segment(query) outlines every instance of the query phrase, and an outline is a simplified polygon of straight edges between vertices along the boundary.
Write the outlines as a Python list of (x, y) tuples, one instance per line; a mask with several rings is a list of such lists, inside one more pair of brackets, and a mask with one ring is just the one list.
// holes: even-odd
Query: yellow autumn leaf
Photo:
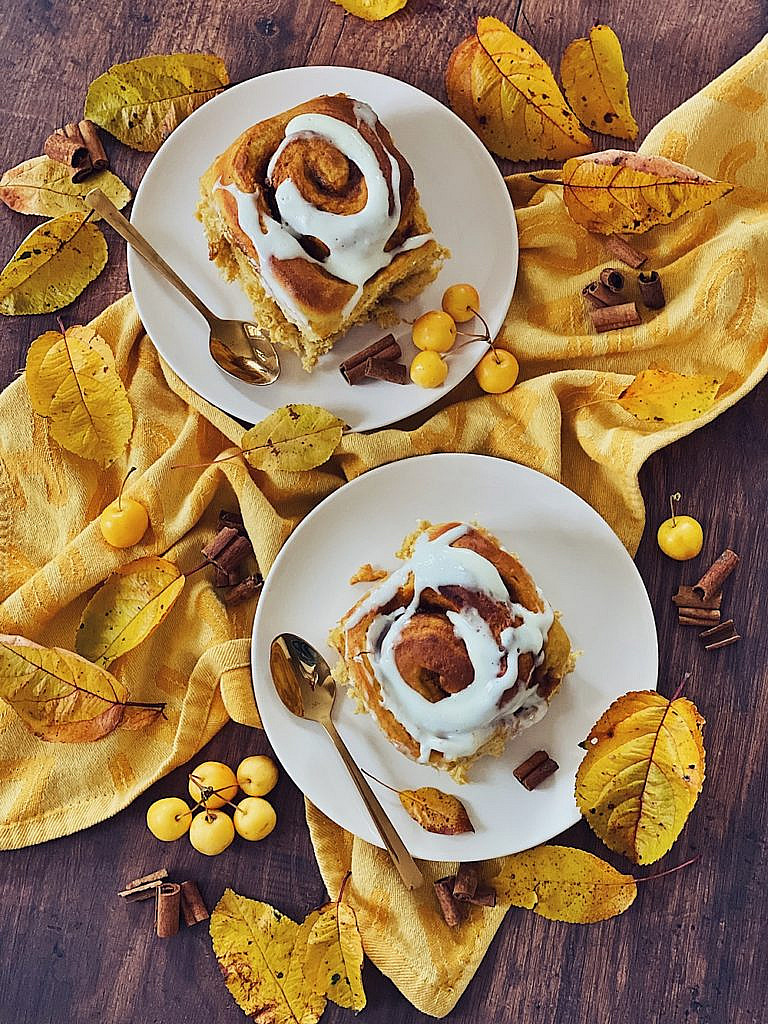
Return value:
[(713, 406), (721, 381), (707, 374), (685, 375), (660, 368), (651, 368), (638, 374), (629, 386), (619, 395), (618, 402), (623, 408), (641, 420), (671, 424), (688, 421), (702, 415)]
[(686, 214), (700, 209), (731, 192), (734, 186), (726, 182), (714, 180), (688, 167), (659, 156), (647, 156), (619, 150), (608, 150), (597, 154), (569, 160), (564, 164), (560, 178), (565, 203), (572, 218), (588, 230), (602, 234), (627, 233), (641, 233), (656, 225), (673, 221)]
[(682, 697), (671, 701), (655, 691), (639, 691), (626, 694), (613, 703), (592, 729), (584, 744), (587, 752), (577, 772), (576, 800), (589, 825), (608, 847), (637, 863), (648, 864), (657, 860), (669, 850), (679, 835), (695, 803), (704, 781), (705, 755), (702, 738), (703, 719), (692, 702)]
[(566, 96), (572, 108), (583, 124), (595, 131), (622, 139), (633, 140), (638, 136), (638, 126), (631, 112), (628, 91), (628, 77), (619, 40), (614, 31), (607, 25), (596, 25), (590, 31), (588, 38), (575, 39), (567, 47), (561, 61), (560, 74)]
[(0, 275), (0, 313), (6, 315), (36, 314), (54, 311), (69, 304), (102, 272), (107, 260), (107, 246), (103, 235), (94, 224), (87, 222), (83, 214), (74, 212), (50, 220), (33, 229), (20, 245)]
[(127, 715), (138, 714), (133, 724), (144, 726), (155, 720), (162, 712), (165, 704), (128, 703), (128, 692), (124, 684), (104, 669), (94, 665), (72, 652), (57, 648), (45, 648), (18, 636), (0, 636), (0, 696), (10, 705), (32, 734), (43, 740), (61, 742), (84, 742), (99, 739), (113, 731)]
[(475, 831), (463, 804), (457, 797), (445, 793), (434, 787), (422, 787), (415, 790), (398, 791), (401, 803), (412, 819), (427, 831), (438, 834), (451, 835)]
[(327, 461), (336, 449), (341, 439), (343, 422), (331, 413), (321, 408), (305, 404), (290, 404), (276, 410), (245, 433), (241, 442), (241, 447), (250, 465), (260, 470), (306, 471), (316, 467)]
[(366, 1006), (366, 1000), (361, 973), (364, 956), (362, 944), (355, 913), (352, 908), (341, 902), (341, 894), (339, 901), (329, 903), (315, 912), (313, 925), (308, 937), (307, 948), (306, 975), (317, 991), (322, 993), (338, 1005), (358, 1012)]
[(390, 16), (405, 7), (407, 0), (333, 0), (333, 2), (344, 8), (347, 12), (367, 21), (380, 21)]
[(320, 1018), (326, 1003), (325, 996), (316, 990), (306, 977), (307, 941), (317, 918), (317, 912), (311, 915), (300, 925), (264, 902), (244, 898), (228, 888), (211, 914), (210, 927), (213, 948), (228, 989), (245, 1014), (262, 1024), (314, 1024)]
[(476, 133), (491, 151), (500, 156), (516, 160), (529, 160), (542, 158), (563, 159), (590, 151), (591, 144), (565, 100), (549, 67), (532, 46), (495, 17), (478, 18), (476, 34), (461, 42), (451, 56), (444, 76), (450, 106)]
[(118, 657), (130, 651), (154, 632), (167, 616), (184, 587), (185, 578), (174, 563), (160, 557), (146, 556), (120, 566), (95, 593), (85, 608), (76, 638), (75, 646), (77, 653), (91, 661), (106, 668)]
[(39, 156), (25, 161), (5, 172), (0, 179), (0, 200), (16, 212), (53, 218), (72, 212), (87, 214), (91, 211), (82, 201), (86, 193), (97, 186), (121, 210), (131, 199), (131, 193), (118, 177), (106, 169), (93, 174), (85, 181), (77, 183), (72, 182), (70, 168), (45, 156)]
[(43, 334), (33, 342), (28, 351), (26, 367), (26, 382), (33, 410), (49, 418), (51, 435), (62, 447), (84, 458), (96, 460), (103, 466), (114, 460), (124, 449), (131, 435), (133, 424), (133, 414), (124, 386), (116, 370), (113, 351), (93, 328), (80, 326), (67, 329), (63, 334), (53, 331)]
[(178, 124), (205, 102), (219, 93), (230, 81), (224, 62), (215, 55), (178, 53), (167, 55), (151, 55), (113, 66), (93, 81), (88, 89), (84, 117), (93, 121), (127, 145), (142, 151), (155, 151)]
[(512, 905), (530, 910), (551, 920), (582, 924), (597, 922), (623, 913), (634, 901), (637, 891), (634, 877), (619, 872), (603, 860), (582, 850), (547, 844), (504, 858), (501, 870), (492, 883), (500, 899), (509, 901)]

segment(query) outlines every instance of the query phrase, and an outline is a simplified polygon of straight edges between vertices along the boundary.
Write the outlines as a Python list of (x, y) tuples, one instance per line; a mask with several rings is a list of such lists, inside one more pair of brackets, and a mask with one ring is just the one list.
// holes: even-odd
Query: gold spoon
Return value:
[(419, 888), (423, 883), (423, 876), (337, 731), (331, 719), (336, 689), (328, 664), (315, 648), (306, 641), (292, 633), (282, 633), (273, 640), (270, 650), (270, 669), (277, 692), (287, 709), (298, 717), (319, 723), (328, 732), (353, 780), (380, 836), (402, 880), (408, 889)]
[(210, 331), (209, 348), (212, 358), (225, 371), (245, 383), (262, 386), (275, 382), (280, 374), (280, 363), (274, 347), (268, 337), (253, 323), (237, 320), (223, 320), (216, 316), (184, 282), (144, 237), (121, 213), (100, 189), (94, 188), (85, 195), (84, 202), (100, 216), (157, 271), (185, 297), (207, 321)]

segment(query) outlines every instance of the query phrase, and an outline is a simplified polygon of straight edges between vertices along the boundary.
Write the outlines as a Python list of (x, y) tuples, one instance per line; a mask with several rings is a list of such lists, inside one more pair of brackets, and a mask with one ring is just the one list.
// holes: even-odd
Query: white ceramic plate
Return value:
[[(445, 287), (466, 280), (478, 287), (484, 314), (493, 333), (499, 330), (513, 293), (518, 263), (518, 242), (513, 208), (503, 179), (489, 154), (471, 131), (444, 105), (408, 84), (370, 71), (336, 67), (303, 67), (274, 72), (233, 87), (201, 107), (176, 129), (154, 157), (135, 196), (131, 220), (214, 312), (225, 318), (252, 318), (250, 304), (236, 283), (226, 283), (208, 257), (204, 231), (195, 217), (200, 177), (213, 160), (248, 126), (320, 94), (342, 92), (371, 103), (414, 170), (415, 180), (437, 239), (453, 252), (437, 278), (418, 299), (399, 308), (411, 320), (429, 308), (438, 308)], [(294, 355), (280, 348), (282, 375), (277, 383), (267, 388), (248, 386), (224, 374), (209, 357), (206, 324), (193, 308), (129, 248), (128, 267), (130, 283), (143, 324), (162, 357), (193, 390), (223, 410), (252, 424), (286, 402), (305, 402), (329, 408), (355, 429), (374, 429), (420, 411), (456, 385), (469, 373), (487, 347), (476, 342), (452, 354), (446, 384), (434, 390), (376, 382), (350, 388), (338, 371), (340, 361), (386, 333), (375, 324), (355, 327), (308, 376)], [(408, 362), (414, 353), (407, 324), (395, 330)]]
[[(391, 746), (369, 715), (355, 715), (353, 703), (344, 693), (338, 696), (334, 719), (358, 764), (397, 790), (432, 785), (459, 796), (467, 807), (476, 833), (451, 837), (428, 834), (409, 818), (394, 793), (372, 784), (413, 855), (421, 858), (470, 861), (517, 852), (553, 838), (580, 818), (573, 796), (575, 773), (584, 752), (577, 745), (609, 704), (627, 690), (656, 688), (658, 661), (654, 618), (642, 580), (623, 545), (602, 518), (577, 495), (544, 475), (511, 462), (477, 455), (441, 454), (399, 461), (366, 473), (329, 496), (298, 527), (283, 548), (267, 578), (254, 623), (252, 654), (254, 688), (264, 727), (277, 756), (300, 789), (332, 820), (371, 843), (382, 845), (340, 759), (320, 726), (294, 718), (282, 705), (272, 685), (269, 670), (269, 644), (279, 632), (292, 631), (308, 639), (333, 664), (337, 656), (326, 644), (327, 632), (364, 591), (365, 585), (349, 586), (348, 579), (365, 561), (391, 569), (398, 563), (393, 554), (420, 519), (477, 521), (499, 537), (504, 545), (518, 553), (553, 606), (560, 611), (574, 648), (583, 652), (544, 719), (509, 742), (502, 758), (485, 757), (472, 766), (470, 783), (458, 786), (446, 773), (414, 763)], [(531, 793), (512, 777), (513, 768), (542, 747), (560, 764), (560, 771)]]

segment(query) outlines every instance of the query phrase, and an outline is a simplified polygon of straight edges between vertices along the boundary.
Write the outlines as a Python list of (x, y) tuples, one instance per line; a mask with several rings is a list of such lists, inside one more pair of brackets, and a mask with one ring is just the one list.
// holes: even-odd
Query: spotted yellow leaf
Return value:
[(83, 742), (97, 740), (109, 734), (128, 717), (137, 716), (132, 725), (144, 726), (156, 720), (165, 705), (130, 704), (125, 685), (104, 669), (91, 663), (73, 652), (57, 648), (45, 648), (19, 636), (0, 636), (0, 696), (10, 705), (32, 734), (43, 740), (61, 742)]
[(641, 420), (672, 424), (691, 420), (705, 413), (712, 407), (721, 384), (717, 378), (704, 374), (686, 375), (660, 368), (651, 368), (638, 374), (629, 386), (623, 391), (618, 400), (621, 406)]
[(337, 901), (326, 905), (315, 912), (313, 925), (307, 941), (307, 963), (306, 974), (318, 991), (323, 993), (338, 1005), (358, 1012), (366, 1006), (366, 1000), (361, 973), (364, 956), (362, 944), (355, 913), (347, 904)]
[(575, 799), (590, 826), (609, 848), (640, 864), (649, 864), (664, 855), (678, 837), (696, 801), (704, 780), (705, 756), (702, 737), (703, 719), (692, 702), (682, 697), (671, 701), (655, 691), (639, 691), (626, 694), (613, 703), (596, 724), (583, 744), (587, 752), (577, 772)]
[(133, 414), (124, 386), (117, 372), (111, 348), (92, 327), (77, 326), (63, 332), (47, 332), (35, 340), (28, 351), (26, 367), (26, 382), (33, 410), (50, 420), (51, 435), (62, 447), (84, 458), (95, 460), (105, 466), (121, 454), (130, 438), (133, 425)]
[(320, 1017), (326, 1004), (325, 994), (317, 991), (307, 977), (306, 968), (308, 938), (317, 919), (317, 912), (309, 915), (305, 922), (298, 924), (266, 903), (244, 898), (227, 888), (211, 915), (210, 932), (214, 951), (227, 987), (235, 1000), (246, 1015), (263, 1024), (314, 1024)]
[(241, 447), (248, 462), (255, 468), (264, 470), (305, 471), (317, 467), (328, 460), (339, 444), (343, 428), (343, 422), (323, 408), (304, 404), (289, 404), (276, 410), (245, 433), (241, 442)]
[(407, 0), (332, 0), (349, 13), (367, 21), (380, 21), (390, 16), (405, 7)]
[(146, 556), (120, 566), (95, 593), (84, 610), (76, 638), (75, 648), (78, 653), (89, 660), (106, 668), (117, 658), (131, 650), (153, 633), (168, 615), (184, 586), (185, 578), (174, 563), (161, 557)]
[(570, 159), (564, 164), (561, 175), (564, 200), (572, 218), (588, 230), (602, 234), (625, 233), (641, 233), (658, 224), (668, 223), (706, 206), (731, 192), (734, 186), (726, 182), (716, 181), (693, 169), (659, 156), (647, 156), (619, 150), (608, 150), (591, 156)]
[(167, 55), (151, 55), (113, 66), (93, 81), (88, 89), (84, 116), (102, 127), (127, 145), (142, 151), (155, 151), (176, 126), (202, 104), (219, 93), (230, 81), (224, 62), (215, 55), (178, 53)]
[(636, 883), (632, 876), (623, 874), (601, 859), (582, 850), (553, 845), (537, 847), (505, 858), (500, 872), (493, 881), (499, 899), (509, 901), (512, 905), (530, 910), (550, 920), (584, 924), (605, 920), (622, 913), (631, 905), (637, 895)]
[(628, 91), (628, 77), (619, 40), (614, 31), (607, 25), (596, 25), (590, 30), (589, 37), (573, 40), (566, 49), (561, 61), (560, 75), (568, 101), (583, 124), (595, 131), (631, 141), (638, 136), (638, 126), (631, 112)]
[(478, 18), (476, 32), (454, 50), (446, 70), (445, 81), (449, 102), (458, 115), (471, 127), (491, 151), (500, 156), (516, 160), (530, 160), (542, 158), (563, 159), (587, 152), (591, 149), (591, 144), (565, 100), (549, 67), (531, 45), (493, 16)]
[(434, 787), (422, 787), (415, 790), (398, 791), (401, 803), (412, 819), (427, 831), (439, 834), (450, 835), (475, 832), (465, 807), (459, 799)]
[(102, 272), (107, 260), (107, 246), (102, 232), (81, 213), (72, 212), (46, 222), (33, 229), (20, 245), (0, 275), (0, 313), (6, 315), (36, 314), (54, 311), (69, 304)]
[(87, 192), (96, 187), (102, 190), (120, 210), (131, 200), (131, 193), (119, 178), (108, 170), (96, 172), (83, 182), (76, 183), (71, 180), (71, 169), (47, 156), (39, 156), (25, 161), (5, 172), (0, 179), (0, 200), (17, 212), (54, 218), (72, 212), (87, 214), (89, 210), (82, 201)]

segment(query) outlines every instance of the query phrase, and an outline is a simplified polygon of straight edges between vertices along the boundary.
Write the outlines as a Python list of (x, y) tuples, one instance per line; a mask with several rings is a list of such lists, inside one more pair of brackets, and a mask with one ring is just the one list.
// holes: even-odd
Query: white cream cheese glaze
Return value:
[[(286, 318), (304, 330), (311, 332), (311, 326), (305, 314), (274, 273), (270, 261), (300, 258), (318, 265), (334, 276), (355, 286), (355, 290), (342, 312), (344, 320), (352, 313), (359, 300), (364, 284), (399, 253), (418, 248), (433, 237), (431, 233), (410, 237), (400, 246), (388, 252), (384, 248), (401, 220), (400, 169), (396, 158), (384, 147), (391, 166), (391, 192), (374, 151), (357, 127), (326, 114), (308, 113), (294, 117), (287, 125), (284, 138), (269, 162), (267, 173), (269, 179), (284, 148), (295, 139), (316, 136), (327, 140), (359, 168), (366, 182), (367, 199), (364, 207), (355, 214), (337, 214), (317, 209), (304, 198), (290, 179), (283, 180), (275, 192), (275, 202), (280, 215), (278, 220), (258, 209), (258, 194), (241, 192), (234, 184), (224, 185), (219, 181), (214, 188), (227, 190), (236, 200), (239, 226), (253, 244), (259, 259), (259, 273), (266, 289), (281, 308)], [(324, 260), (318, 260), (307, 253), (298, 240), (300, 236), (311, 236), (321, 240), (331, 252)], [(379, 121), (368, 104), (355, 100), (354, 109), (358, 125), (363, 122), (375, 132)]]
[[(371, 612), (386, 606), (413, 574), (414, 595), (411, 603), (388, 614), (376, 613), (367, 630), (368, 659), (380, 688), (381, 702), (406, 729), (420, 746), (420, 761), (427, 762), (432, 751), (440, 751), (449, 760), (473, 755), (492, 735), (502, 720), (515, 731), (545, 715), (548, 702), (522, 687), (510, 701), (499, 707), (500, 698), (517, 680), (519, 655), (532, 653), (536, 665), (542, 660), (545, 641), (554, 618), (553, 610), (543, 597), (544, 610), (537, 613), (511, 601), (507, 589), (494, 565), (475, 551), (450, 546), (470, 528), (462, 523), (431, 541), (425, 533), (417, 539), (412, 557), (371, 591), (345, 622), (345, 629), (352, 628)], [(415, 613), (424, 589), (455, 585), (486, 594), (495, 601), (505, 604), (514, 618), (522, 620), (519, 626), (503, 630), (498, 644), (486, 622), (473, 607), (446, 613), (457, 635), (464, 643), (474, 670), (474, 679), (466, 688), (432, 703), (403, 681), (394, 656), (402, 631)]]

